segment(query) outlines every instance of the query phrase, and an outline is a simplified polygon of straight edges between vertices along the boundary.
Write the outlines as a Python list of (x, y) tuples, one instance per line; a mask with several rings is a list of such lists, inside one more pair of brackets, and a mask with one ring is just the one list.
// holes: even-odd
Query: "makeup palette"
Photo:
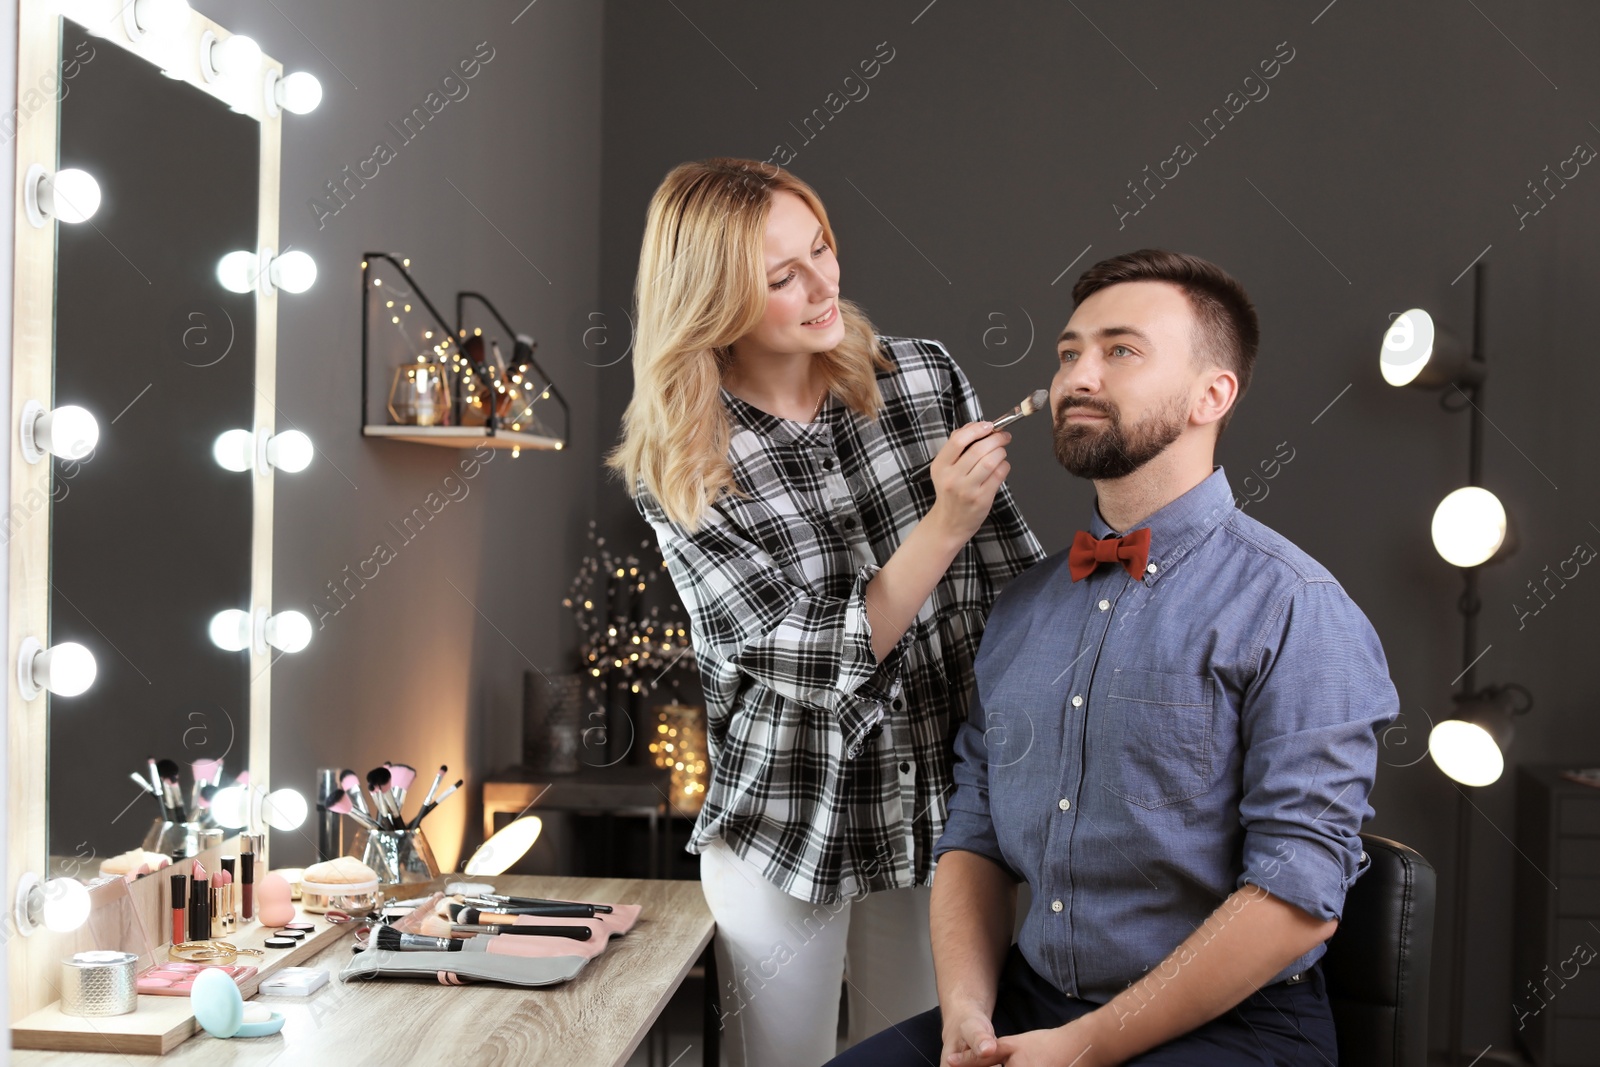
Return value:
[(218, 966), (176, 962), (171, 962), (156, 966), (141, 973), (137, 978), (136, 987), (139, 994), (162, 996), (189, 996), (195, 979), (203, 970), (219, 970), (225, 973), (237, 984), (241, 984), (256, 974), (258, 968), (248, 965)]

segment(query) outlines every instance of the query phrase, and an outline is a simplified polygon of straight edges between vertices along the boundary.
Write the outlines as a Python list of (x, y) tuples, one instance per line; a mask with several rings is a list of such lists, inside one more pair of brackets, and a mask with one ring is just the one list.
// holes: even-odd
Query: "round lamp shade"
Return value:
[(1468, 486), (1454, 491), (1446, 496), (1437, 507), (1432, 520), (1432, 541), (1440, 556), (1453, 565), (1465, 568), (1478, 566), (1491, 560), (1506, 542), (1507, 516), (1504, 507), (1492, 492), (1477, 486)]
[(519, 860), (534, 844), (543, 828), (540, 817), (530, 815), (519, 818), (497, 832), (477, 850), (465, 865), (464, 873), (471, 876), (488, 876), (502, 874)]
[(1395, 386), (1409, 385), (1419, 376), (1433, 355), (1435, 339), (1435, 327), (1431, 316), (1423, 309), (1411, 309), (1396, 318), (1384, 335), (1380, 359), (1380, 370), (1386, 382)]

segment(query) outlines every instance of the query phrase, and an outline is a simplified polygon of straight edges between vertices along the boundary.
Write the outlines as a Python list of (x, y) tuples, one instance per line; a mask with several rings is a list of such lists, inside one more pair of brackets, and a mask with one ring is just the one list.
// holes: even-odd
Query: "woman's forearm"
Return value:
[(936, 506), (911, 532), (866, 586), (865, 598), (873, 652), (880, 663), (901, 639), (967, 540), (950, 532), (942, 521)]

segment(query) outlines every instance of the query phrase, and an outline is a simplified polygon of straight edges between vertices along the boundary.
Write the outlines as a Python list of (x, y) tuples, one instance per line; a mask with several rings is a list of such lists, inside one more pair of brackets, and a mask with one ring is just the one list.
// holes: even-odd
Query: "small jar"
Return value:
[(356, 913), (365, 913), (375, 910), (380, 900), (379, 882), (375, 879), (362, 882), (337, 884), (306, 881), (300, 882), (301, 896), (301, 907), (307, 912), (322, 913), (335, 909)]
[(85, 1017), (113, 1016), (131, 1013), (138, 1007), (135, 968), (138, 957), (130, 952), (96, 950), (77, 953), (62, 962), (60, 1011), (66, 1015)]

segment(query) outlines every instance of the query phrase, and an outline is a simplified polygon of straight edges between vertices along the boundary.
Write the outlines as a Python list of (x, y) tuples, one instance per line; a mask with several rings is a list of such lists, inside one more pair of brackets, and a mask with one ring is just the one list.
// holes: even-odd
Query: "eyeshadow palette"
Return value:
[(194, 979), (202, 970), (215, 969), (223, 971), (237, 984), (241, 984), (257, 973), (257, 968), (249, 965), (219, 966), (177, 962), (170, 962), (148, 969), (137, 976), (136, 985), (138, 994), (164, 996), (190, 996)]

